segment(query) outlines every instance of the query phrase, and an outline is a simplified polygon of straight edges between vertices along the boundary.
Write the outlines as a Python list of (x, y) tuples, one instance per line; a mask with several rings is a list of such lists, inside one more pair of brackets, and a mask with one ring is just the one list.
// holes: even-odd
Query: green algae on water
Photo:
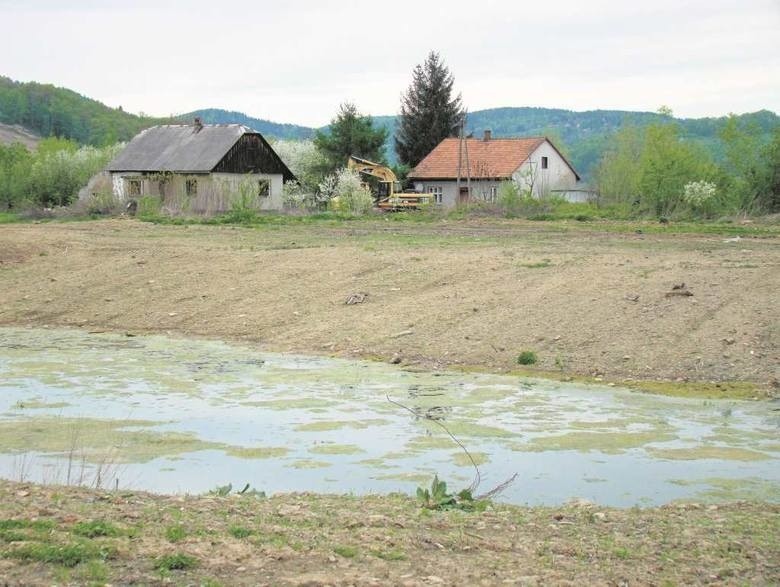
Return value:
[(709, 486), (703, 489), (690, 498), (686, 498), (684, 501), (714, 502), (719, 503), (741, 500), (775, 503), (780, 502), (780, 482), (753, 477), (736, 479), (732, 478), (708, 478), (691, 480), (687, 479), (669, 479), (669, 483), (682, 486)]
[(583, 452), (598, 451), (610, 454), (618, 454), (629, 449), (642, 447), (646, 444), (671, 441), (676, 439), (675, 435), (665, 432), (652, 431), (638, 432), (585, 432), (578, 431), (559, 435), (534, 438), (525, 444), (516, 444), (512, 446), (513, 450), (523, 451), (574, 450)]
[(488, 463), (490, 459), (488, 454), (483, 452), (470, 452), (469, 455), (462, 451), (453, 454), (453, 462), (459, 466), (467, 466), (482, 465)]
[(362, 448), (353, 444), (320, 444), (309, 449), (309, 452), (317, 454), (332, 455), (339, 455), (358, 454), (364, 452)]
[(67, 402), (46, 402), (35, 398), (27, 400), (19, 400), (12, 407), (19, 410), (32, 409), (58, 409), (71, 406), (71, 404)]
[(288, 455), (289, 449), (282, 447), (229, 447), (225, 449), (225, 453), (234, 457), (246, 459), (265, 459), (282, 457)]
[(0, 422), (0, 452), (15, 452), (30, 451), (51, 454), (76, 454), (90, 462), (104, 462), (108, 459), (115, 462), (142, 463), (158, 458), (203, 450), (223, 448), (221, 444), (202, 441), (191, 433), (148, 430), (162, 423), (145, 420), (105, 420), (82, 418), (41, 417), (36, 419)]
[(289, 466), (296, 469), (311, 469), (326, 468), (331, 466), (331, 463), (321, 461), (306, 459), (300, 459), (302, 460), (297, 460), (291, 463)]
[(764, 453), (748, 449), (733, 447), (709, 446), (699, 446), (687, 448), (651, 448), (647, 449), (648, 453), (657, 458), (669, 460), (694, 460), (709, 459), (742, 461), (755, 461), (771, 459), (772, 457)]
[[(497, 427), (479, 424), (467, 421), (452, 421), (447, 423), (446, 427), (449, 432), (456, 437), (493, 438), (508, 438), (518, 436), (507, 429)], [(447, 433), (439, 426), (430, 422), (425, 422), (424, 425), (431, 434), (443, 435)]]
[(338, 403), (330, 400), (314, 398), (282, 398), (284, 399), (252, 400), (242, 401), (241, 404), (248, 407), (253, 407), (277, 410), (313, 409), (331, 408)]
[(366, 420), (342, 421), (329, 421), (325, 420), (301, 424), (295, 427), (296, 431), (310, 432), (339, 430), (344, 428), (363, 429), (373, 426), (385, 425), (389, 422), (384, 419), (368, 419)]

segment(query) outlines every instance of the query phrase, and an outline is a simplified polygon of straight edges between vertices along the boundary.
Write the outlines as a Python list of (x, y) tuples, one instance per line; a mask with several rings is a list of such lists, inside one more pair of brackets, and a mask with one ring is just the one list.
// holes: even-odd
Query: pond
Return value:
[[(621, 389), (493, 375), (446, 372), (412, 372), (380, 363), (259, 352), (251, 347), (209, 340), (88, 333), (76, 330), (0, 328), (0, 477), (50, 483), (76, 483), (165, 492), (201, 493), (229, 483), (267, 492), (310, 491), (334, 493), (413, 492), (418, 485), (428, 485), (435, 472), (455, 489), (470, 485), (475, 474), (472, 458), (481, 470), (479, 494), (518, 474), (498, 499), (516, 504), (558, 504), (577, 497), (613, 506), (654, 505), (685, 498), (699, 501), (750, 498), (780, 501), (780, 413), (777, 403), (679, 399), (637, 393)], [(449, 437), (448, 430), (467, 448), (470, 457)]]

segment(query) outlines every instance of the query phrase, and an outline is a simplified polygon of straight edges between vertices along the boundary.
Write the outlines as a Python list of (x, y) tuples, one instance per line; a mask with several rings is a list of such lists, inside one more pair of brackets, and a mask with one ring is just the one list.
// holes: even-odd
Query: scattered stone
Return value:
[(351, 305), (360, 304), (365, 301), (369, 294), (364, 292), (357, 292), (359, 293), (350, 294), (345, 301), (345, 305)]
[(390, 360), (390, 364), (400, 364), (402, 361), (402, 357), (398, 354), (394, 354)]

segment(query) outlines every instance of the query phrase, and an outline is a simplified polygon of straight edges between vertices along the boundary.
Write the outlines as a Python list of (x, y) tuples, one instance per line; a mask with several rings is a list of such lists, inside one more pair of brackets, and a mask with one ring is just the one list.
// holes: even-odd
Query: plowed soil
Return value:
[(299, 224), (245, 228), (222, 226), (164, 226), (123, 219), (105, 221), (0, 225), (0, 324), (79, 327), (94, 330), (171, 333), (248, 341), (265, 349), (372, 358), (428, 368), (460, 366), (502, 371), (514, 369), (519, 352), (532, 349), (539, 359), (533, 368), (563, 374), (603, 377), (608, 380), (751, 381), (770, 391), (780, 375), (780, 323), (776, 293), (780, 290), (780, 237), (730, 238), (726, 235), (622, 233), (558, 224), (494, 220), (420, 223), (381, 221)]

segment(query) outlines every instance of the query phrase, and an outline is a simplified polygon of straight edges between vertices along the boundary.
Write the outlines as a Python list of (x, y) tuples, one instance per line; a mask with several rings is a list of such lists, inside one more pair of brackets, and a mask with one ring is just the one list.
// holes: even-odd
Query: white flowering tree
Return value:
[(320, 195), (327, 197), (332, 209), (356, 215), (362, 215), (367, 213), (373, 208), (374, 202), (373, 197), (370, 192), (363, 184), (358, 173), (347, 168), (340, 168), (330, 178), (326, 178), (321, 185)]
[(683, 194), (683, 200), (693, 209), (699, 212), (708, 213), (712, 211), (716, 202), (717, 192), (717, 187), (715, 183), (703, 181), (695, 181), (685, 184)]
[(315, 192), (323, 174), (322, 170), (325, 168), (325, 159), (311, 140), (278, 140), (273, 143), (274, 150), (297, 178), (299, 184), (304, 191)]

